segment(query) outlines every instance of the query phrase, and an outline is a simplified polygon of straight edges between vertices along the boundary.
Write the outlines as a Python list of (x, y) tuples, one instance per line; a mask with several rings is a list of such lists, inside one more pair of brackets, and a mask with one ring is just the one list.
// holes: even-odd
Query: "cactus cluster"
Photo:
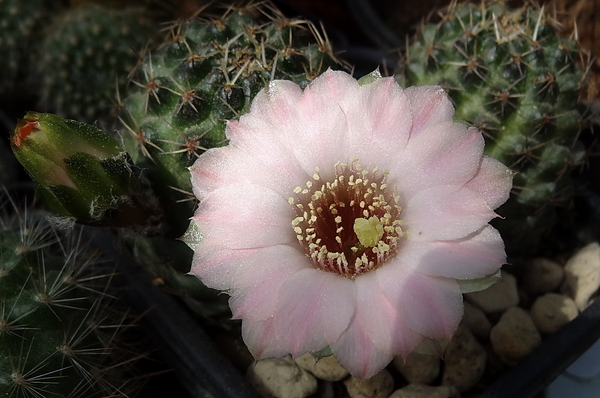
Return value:
[(100, 255), (89, 247), (78, 233), (66, 235), (57, 229), (48, 221), (46, 213), (27, 206), (19, 208), (11, 198), (3, 192), (1, 200), (0, 237), (0, 395), (4, 397), (91, 397), (126, 396), (141, 387), (132, 370), (136, 355), (127, 341), (121, 338), (132, 320), (126, 312), (117, 312), (111, 286), (113, 271), (104, 264)]
[(40, 107), (49, 112), (62, 116), (92, 123), (114, 110), (117, 90), (124, 90), (128, 75), (138, 61), (138, 54), (149, 41), (156, 28), (147, 11), (141, 7), (110, 7), (102, 4), (84, 3), (67, 9), (53, 20), (45, 29), (46, 34), (40, 46), (33, 74), (40, 97)]
[[(173, 201), (189, 199), (191, 189), (188, 168), (201, 152), (207, 148), (227, 144), (224, 132), (227, 119), (236, 118), (248, 111), (252, 98), (273, 79), (287, 79), (304, 86), (329, 67), (339, 66), (328, 43), (312, 24), (302, 20), (288, 19), (267, 4), (253, 3), (244, 7), (229, 6), (222, 15), (214, 17), (205, 16), (173, 23), (168, 31), (168, 36), (157, 50), (148, 53), (132, 78), (133, 88), (123, 102), (122, 119), (124, 123), (122, 134), (127, 149), (136, 164), (147, 169), (149, 178), (156, 182), (156, 186), (164, 188), (161, 195)], [(191, 207), (183, 212), (190, 215)]]
[(556, 208), (568, 206), (573, 194), (573, 190), (569, 172), (584, 161), (585, 150), (578, 140), (586, 110), (578, 102), (585, 76), (585, 69), (580, 66), (586, 61), (575, 40), (560, 36), (558, 23), (541, 8), (530, 4), (515, 10), (503, 1), (488, 1), (476, 4), (455, 2), (438, 14), (439, 21), (424, 24), (412, 39), (406, 51), (405, 61), (396, 78), (405, 85), (439, 84), (448, 91), (456, 106), (456, 118), (466, 120), (480, 128), (486, 136), (486, 153), (504, 163), (516, 172), (512, 197), (498, 212), (507, 218), (498, 224), (507, 244), (509, 255), (525, 254), (534, 248), (541, 236), (549, 230), (556, 221)]

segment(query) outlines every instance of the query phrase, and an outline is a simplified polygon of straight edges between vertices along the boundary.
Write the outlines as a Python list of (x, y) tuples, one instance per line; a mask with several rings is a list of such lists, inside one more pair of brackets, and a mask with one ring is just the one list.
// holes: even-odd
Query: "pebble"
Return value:
[(472, 388), (481, 378), (485, 371), (487, 356), (485, 349), (477, 340), (466, 326), (461, 324), (449, 344), (444, 354), (444, 368), (442, 380), (442, 385), (449, 386), (453, 386), (460, 392), (465, 392)]
[(317, 361), (313, 355), (309, 353), (307, 353), (295, 359), (295, 361), (300, 367), (310, 372), (319, 379), (330, 381), (338, 381), (348, 376), (349, 372), (342, 366), (339, 363), (333, 355), (321, 358)]
[(389, 372), (385, 369), (369, 379), (364, 379), (356, 377), (350, 377), (344, 381), (348, 394), (352, 398), (389, 398), (394, 389), (394, 383), (393, 378)]
[(247, 378), (252, 386), (265, 398), (305, 398), (313, 394), (317, 391), (317, 381), (315, 377), (305, 370), (296, 365), (293, 359), (288, 357), (281, 359), (266, 359), (258, 361), (248, 367)]
[(388, 398), (460, 398), (460, 393), (452, 386), (433, 386), (418, 384), (410, 384), (396, 391)]
[(491, 329), (490, 338), (494, 350), (499, 356), (503, 362), (510, 366), (516, 365), (524, 358), (533, 352), (541, 343), (541, 336), (531, 318), (529, 314), (524, 310), (518, 307), (514, 307), (507, 310), (501, 317), (497, 324)]
[(489, 339), (489, 335), (491, 328), (491, 324), (484, 312), (479, 308), (465, 300), (464, 305), (464, 309), (463, 322), (470, 330), (477, 339), (481, 341), (485, 341)]
[(526, 263), (523, 268), (522, 280), (527, 290), (535, 294), (542, 294), (552, 292), (557, 290), (563, 281), (564, 277), (564, 271), (562, 266), (555, 262), (545, 258), (536, 258), (530, 262)]
[(576, 303), (569, 297), (564, 295), (553, 293), (547, 293), (536, 300), (530, 311), (531, 318), (540, 332), (548, 334), (554, 333), (577, 316), (579, 312)]
[(517, 289), (517, 282), (515, 277), (509, 273), (502, 271), (502, 280), (497, 282), (485, 290), (466, 294), (465, 298), (488, 314), (491, 313), (500, 312), (517, 305), (519, 301), (519, 295)]
[(596, 241), (581, 249), (572, 257), (567, 262), (564, 269), (565, 273), (565, 280), (561, 288), (562, 292), (570, 296), (575, 302), (580, 311), (585, 309), (591, 297), (600, 287), (600, 246)]
[(424, 384), (430, 384), (436, 380), (440, 371), (440, 364), (441, 360), (439, 356), (414, 352), (408, 356), (405, 362), (401, 357), (395, 357), (393, 363), (396, 368), (409, 383)]

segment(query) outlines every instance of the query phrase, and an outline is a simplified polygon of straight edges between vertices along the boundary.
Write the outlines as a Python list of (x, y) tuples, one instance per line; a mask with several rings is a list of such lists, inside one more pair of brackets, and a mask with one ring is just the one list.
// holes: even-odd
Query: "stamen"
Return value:
[(287, 200), (295, 209), (297, 216), (290, 222), (300, 244), (305, 250), (307, 255), (317, 268), (352, 278), (382, 266), (387, 260), (395, 255), (400, 239), (408, 238), (409, 234), (400, 217), (403, 210), (399, 204), (400, 198), (395, 188), (390, 190), (385, 181), (389, 171), (380, 172), (379, 167), (364, 169), (357, 159), (352, 159), (350, 164), (339, 162), (334, 165), (334, 178), (330, 181), (319, 182), (320, 186), (312, 182), (322, 180), (319, 167), (315, 167), (315, 173), (309, 181), (293, 190), (295, 197), (291, 197)]

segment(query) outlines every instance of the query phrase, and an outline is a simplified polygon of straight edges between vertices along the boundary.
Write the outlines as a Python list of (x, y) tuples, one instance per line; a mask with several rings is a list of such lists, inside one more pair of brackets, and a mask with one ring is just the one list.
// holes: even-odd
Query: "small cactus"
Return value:
[(102, 4), (84, 3), (67, 9), (46, 27), (45, 37), (39, 48), (32, 74), (41, 97), (40, 108), (44, 110), (61, 116), (91, 123), (112, 113), (117, 102), (116, 96), (117, 90), (123, 90), (129, 73), (138, 61), (138, 54), (151, 38), (155, 29), (153, 21), (143, 7), (110, 7)]
[(585, 71), (581, 66), (585, 60), (575, 41), (559, 36), (558, 23), (541, 8), (529, 3), (522, 8), (512, 9), (503, 1), (486, 1), (477, 4), (452, 2), (450, 6), (439, 13), (439, 22), (424, 24), (412, 39), (406, 51), (405, 63), (396, 78), (404, 85), (437, 84), (445, 88), (455, 103), (457, 118), (467, 120), (481, 129), (486, 137), (486, 153), (507, 165), (516, 172), (512, 197), (498, 212), (507, 219), (497, 224), (505, 240), (509, 256), (525, 255), (535, 248), (541, 236), (549, 231), (556, 221), (557, 208), (568, 206), (573, 194), (569, 172), (582, 163), (586, 152), (578, 140), (586, 110), (578, 101), (584, 83)]
[(111, 282), (114, 273), (103, 262), (101, 257), (86, 244), (79, 234), (74, 233), (67, 235), (55, 229), (42, 211), (29, 207), (19, 209), (5, 193), (2, 197), (0, 223), (0, 394), (4, 397), (91, 397), (126, 396), (139, 388), (138, 383), (127, 378), (137, 355), (133, 349), (122, 337), (131, 319), (130, 314), (117, 312)]
[[(133, 88), (123, 102), (122, 118), (124, 125), (122, 132), (126, 148), (136, 164), (144, 167), (161, 196), (173, 202), (190, 199), (191, 186), (188, 168), (202, 151), (208, 148), (226, 144), (225, 129), (226, 120), (238, 117), (248, 111), (253, 97), (273, 79), (288, 79), (304, 86), (329, 67), (339, 66), (328, 44), (311, 24), (305, 21), (286, 18), (269, 3), (253, 3), (243, 7), (228, 6), (222, 16), (205, 18), (204, 14), (197, 18), (173, 23), (166, 39), (160, 48), (148, 53), (133, 76), (132, 84)], [(175, 217), (186, 219), (191, 215), (192, 206), (180, 204), (171, 206)], [(178, 230), (180, 235), (185, 229), (185, 221)]]
[(2, 62), (2, 73), (0, 73), (0, 93), (22, 97), (31, 90), (25, 84), (30, 66), (37, 62), (37, 56), (31, 49), (37, 47), (37, 42), (43, 38), (43, 31), (41, 27), (47, 24), (51, 17), (59, 11), (58, 2), (53, 0), (32, 0), (25, 2), (21, 0), (0, 0), (0, 58)]

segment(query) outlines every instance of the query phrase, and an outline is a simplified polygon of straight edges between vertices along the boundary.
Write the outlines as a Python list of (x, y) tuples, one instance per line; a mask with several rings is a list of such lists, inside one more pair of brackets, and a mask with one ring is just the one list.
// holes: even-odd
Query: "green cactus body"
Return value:
[[(134, 89), (124, 101), (122, 133), (128, 150), (136, 164), (144, 166), (160, 195), (170, 201), (190, 199), (191, 186), (187, 169), (204, 149), (226, 144), (225, 130), (226, 120), (236, 118), (248, 111), (253, 97), (273, 79), (287, 79), (304, 86), (327, 68), (338, 65), (326, 41), (315, 39), (316, 29), (305, 21), (286, 19), (273, 8), (262, 3), (240, 8), (229, 7), (222, 17), (195, 19), (174, 23), (164, 44), (156, 50), (148, 53), (133, 78)], [(184, 204), (175, 212), (184, 220), (178, 233), (183, 234), (193, 206)]]
[(36, 54), (30, 50), (37, 47), (37, 43), (43, 35), (43, 30), (39, 27), (45, 25), (50, 17), (57, 11), (57, 1), (49, 0), (33, 0), (25, 2), (21, 0), (0, 0), (0, 57), (2, 64), (2, 73), (0, 73), (0, 92), (4, 94), (15, 94), (19, 97), (23, 97), (28, 88), (23, 86), (27, 71), (32, 63), (37, 61)]
[(486, 154), (498, 159), (515, 171), (513, 195), (498, 212), (507, 219), (497, 224), (505, 239), (509, 256), (522, 255), (535, 247), (540, 237), (556, 222), (556, 206), (565, 206), (573, 196), (569, 172), (584, 160), (585, 150), (578, 140), (584, 110), (578, 101), (584, 78), (584, 71), (577, 66), (583, 59), (576, 42), (559, 36), (556, 22), (540, 9), (530, 5), (520, 9), (511, 9), (503, 2), (486, 1), (479, 4), (452, 4), (440, 14), (440, 22), (423, 25), (413, 38), (407, 50), (403, 69), (397, 73), (397, 79), (404, 85), (438, 84), (448, 91), (456, 106), (456, 118), (466, 120), (480, 128), (486, 137)]
[(100, 258), (75, 233), (68, 237), (54, 229), (39, 211), (14, 213), (3, 196), (4, 205), (0, 223), (0, 397), (84, 397), (124, 396), (135, 391), (133, 383), (129, 384), (125, 378), (134, 361), (127, 362), (136, 355), (119, 358), (125, 351), (120, 338), (129, 320), (112, 309), (115, 301), (108, 290), (112, 273), (105, 270), (97, 274)]
[(36, 58), (34, 74), (41, 97), (40, 105), (44, 110), (61, 116), (91, 123), (110, 114), (117, 102), (115, 95), (116, 89), (123, 90), (129, 73), (138, 61), (138, 54), (147, 43), (155, 30), (152, 21), (142, 7), (111, 8), (98, 4), (83, 4), (68, 9), (47, 27), (46, 34)]

